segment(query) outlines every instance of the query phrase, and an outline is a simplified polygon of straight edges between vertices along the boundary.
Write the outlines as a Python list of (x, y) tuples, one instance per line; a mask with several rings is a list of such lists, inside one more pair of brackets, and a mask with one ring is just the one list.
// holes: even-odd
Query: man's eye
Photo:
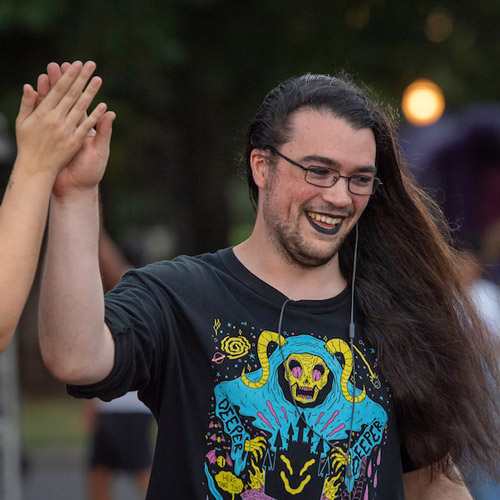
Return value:
[(308, 168), (310, 175), (312, 175), (316, 177), (324, 177), (328, 176), (332, 174), (332, 170), (329, 169), (324, 167), (317, 166), (313, 166)]
[(354, 175), (356, 176), (351, 176), (351, 181), (349, 182), (353, 182), (355, 185), (364, 186), (368, 185), (373, 184), (374, 178), (375, 177), (360, 175)]

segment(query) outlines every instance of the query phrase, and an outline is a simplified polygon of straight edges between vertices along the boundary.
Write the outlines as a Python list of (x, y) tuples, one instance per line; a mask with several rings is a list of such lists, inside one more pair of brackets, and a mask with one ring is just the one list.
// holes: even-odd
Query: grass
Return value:
[(65, 445), (69, 446), (85, 444), (88, 434), (84, 424), (83, 414), (84, 402), (67, 396), (55, 398), (26, 398), (21, 401), (21, 423), (21, 438), (24, 446), (28, 448), (49, 445)]

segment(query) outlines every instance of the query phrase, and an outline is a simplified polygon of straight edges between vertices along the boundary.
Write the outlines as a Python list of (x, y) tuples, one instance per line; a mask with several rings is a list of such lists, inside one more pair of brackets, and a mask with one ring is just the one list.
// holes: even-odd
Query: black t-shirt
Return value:
[[(349, 489), (353, 499), (404, 499), (400, 444), (390, 388), (379, 370), (376, 351), (366, 342), (358, 326), (351, 352), (348, 331), (351, 308), (350, 289), (328, 300), (287, 301), (285, 296), (249, 272), (228, 248), (215, 253), (160, 262), (127, 273), (117, 287), (106, 295), (106, 321), (114, 336), (116, 348), (115, 365), (111, 374), (102, 382), (89, 386), (70, 386), (67, 391), (79, 397), (115, 398), (130, 390), (136, 390), (158, 420), (158, 436), (147, 500), (174, 499), (287, 499), (304, 500), (347, 499)], [(346, 474), (350, 454), (351, 478)]]

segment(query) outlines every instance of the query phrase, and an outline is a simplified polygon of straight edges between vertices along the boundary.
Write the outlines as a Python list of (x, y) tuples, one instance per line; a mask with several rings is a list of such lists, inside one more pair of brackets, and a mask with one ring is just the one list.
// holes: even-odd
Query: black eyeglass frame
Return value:
[(352, 176), (342, 176), (338, 170), (329, 167), (325, 167), (330, 171), (337, 174), (337, 176), (332, 178), (332, 182), (329, 186), (317, 184), (308, 180), (307, 175), (312, 169), (304, 166), (284, 155), (277, 150), (272, 146), (267, 146), (266, 149), (269, 149), (272, 153), (277, 155), (282, 158), (286, 161), (293, 165), (298, 167), (304, 171), (304, 180), (308, 183), (317, 187), (324, 188), (328, 188), (334, 186), (341, 177), (347, 180), (348, 191), (352, 194), (359, 196), (370, 196), (375, 193), (379, 186), (383, 185), (382, 181), (378, 177), (373, 177), (373, 183), (371, 193), (358, 193), (351, 190), (351, 178), (361, 174), (355, 174)]

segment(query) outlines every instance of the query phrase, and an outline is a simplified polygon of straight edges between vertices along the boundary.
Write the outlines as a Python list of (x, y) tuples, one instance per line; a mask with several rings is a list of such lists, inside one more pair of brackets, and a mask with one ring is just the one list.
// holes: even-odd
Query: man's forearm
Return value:
[(98, 260), (99, 223), (98, 192), (96, 187), (89, 190), (81, 190), (64, 199), (53, 197), (52, 201), (46, 254), (43, 269), (40, 300), (39, 323), (40, 342), (42, 355), (49, 371), (56, 377), (67, 383), (84, 384), (100, 381), (111, 371), (114, 360), (114, 344), (110, 334), (104, 323), (104, 300)]

